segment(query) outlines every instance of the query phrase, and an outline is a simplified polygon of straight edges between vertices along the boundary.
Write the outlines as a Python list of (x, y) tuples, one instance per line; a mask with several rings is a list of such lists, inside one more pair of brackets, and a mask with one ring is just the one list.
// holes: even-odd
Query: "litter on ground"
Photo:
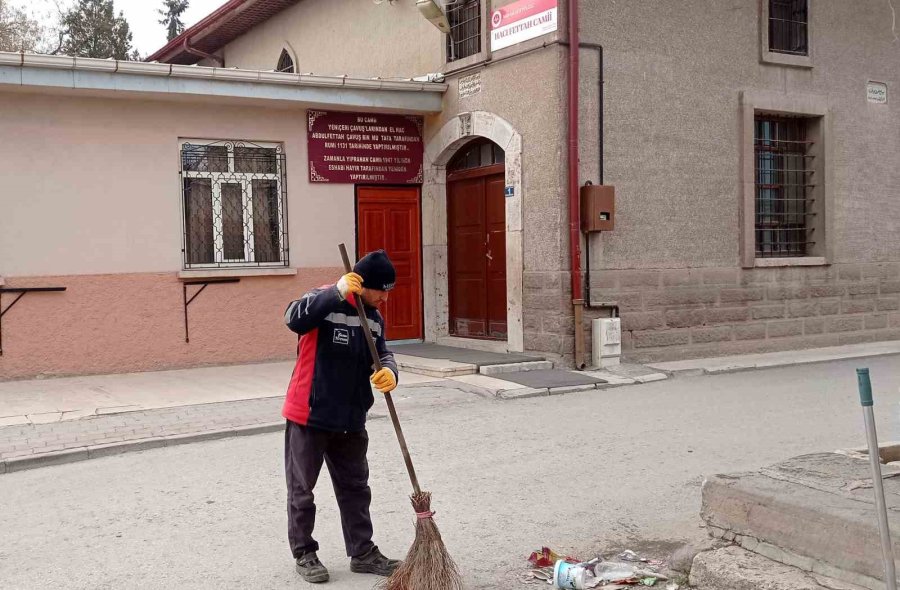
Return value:
[[(615, 559), (607, 561), (601, 556), (585, 561), (571, 556), (565, 556), (547, 547), (543, 547), (539, 550), (532, 553), (527, 560), (531, 568), (523, 580), (529, 582), (543, 582), (555, 588), (566, 590), (582, 590), (586, 589), (619, 590), (641, 587), (654, 587), (659, 582), (668, 582), (668, 577), (659, 571), (666, 563), (643, 557), (629, 549), (618, 554)], [(666, 586), (666, 590), (679, 590), (679, 585), (670, 581)]]

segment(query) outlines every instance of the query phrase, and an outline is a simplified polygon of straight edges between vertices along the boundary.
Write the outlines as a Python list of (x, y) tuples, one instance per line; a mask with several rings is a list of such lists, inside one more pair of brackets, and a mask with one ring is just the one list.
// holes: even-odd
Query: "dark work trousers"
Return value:
[(372, 540), (373, 530), (370, 514), (371, 492), (368, 482), (369, 473), (367, 459), (368, 436), (366, 431), (341, 433), (307, 427), (288, 420), (286, 425), (285, 442), (285, 463), (288, 497), (288, 536), (294, 558), (300, 558), (305, 552), (318, 551), (319, 545), (312, 537), (315, 521), (316, 509), (313, 492), (324, 461), (328, 466), (340, 512), (347, 556), (362, 556), (374, 547)]

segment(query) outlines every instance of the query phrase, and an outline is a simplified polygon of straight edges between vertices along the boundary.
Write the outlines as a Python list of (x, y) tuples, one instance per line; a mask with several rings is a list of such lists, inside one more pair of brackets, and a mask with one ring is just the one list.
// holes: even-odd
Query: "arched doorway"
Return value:
[(449, 332), (451, 336), (503, 340), (507, 339), (506, 217), (504, 197), (505, 177), (505, 154), (502, 148), (486, 138), (475, 138), (461, 147), (447, 165), (447, 212)]
[[(448, 120), (426, 145), (422, 191), (422, 231), (424, 336), (426, 341), (455, 346), (462, 346), (497, 352), (524, 352), (523, 302), (524, 298), (524, 250), (522, 229), (524, 193), (522, 181), (522, 137), (509, 122), (496, 114), (484, 111), (473, 111), (456, 114)], [(505, 265), (506, 340), (452, 336), (450, 327), (449, 283), (448, 188), (454, 177), (448, 177), (448, 165), (461, 151), (473, 146), (472, 142), (486, 139), (502, 148), (504, 176), (503, 199), (505, 242), (505, 257), (490, 253), (493, 260)]]

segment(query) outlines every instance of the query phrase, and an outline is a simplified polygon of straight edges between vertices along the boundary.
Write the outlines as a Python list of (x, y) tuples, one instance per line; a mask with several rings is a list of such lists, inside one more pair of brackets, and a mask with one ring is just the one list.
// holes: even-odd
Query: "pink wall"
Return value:
[[(29, 293), (2, 319), (4, 352), (0, 359), (0, 380), (50, 375), (116, 373), (295, 358), (297, 337), (283, 325), (283, 315), (288, 303), (310, 288), (335, 281), (340, 274), (340, 268), (302, 268), (296, 276), (272, 277), (243, 277), (239, 283), (211, 285), (189, 306), (190, 344), (184, 341), (182, 285), (173, 272), (157, 273), (16, 277), (6, 277), (6, 287), (65, 286), (68, 291), (61, 293)], [(12, 294), (3, 295), (4, 307), (12, 301)], [(198, 288), (191, 285), (188, 296)]]
[(354, 193), (352, 185), (309, 184), (306, 160), (306, 111), (300, 108), (280, 109), (217, 104), (199, 95), (195, 103), (0, 92), (0, 178), (0, 277), (86, 274), (176, 272), (182, 268), (182, 210), (179, 139), (242, 140), (283, 143), (286, 158), (287, 198), (291, 266), (313, 268), (339, 263), (335, 243), (354, 243)]

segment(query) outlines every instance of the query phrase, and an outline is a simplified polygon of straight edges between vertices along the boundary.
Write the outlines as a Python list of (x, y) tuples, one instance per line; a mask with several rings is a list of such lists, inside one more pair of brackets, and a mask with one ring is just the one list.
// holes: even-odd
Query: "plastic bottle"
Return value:
[(636, 573), (634, 565), (620, 562), (601, 562), (594, 567), (595, 577), (602, 579), (605, 582), (618, 582), (636, 577)]

